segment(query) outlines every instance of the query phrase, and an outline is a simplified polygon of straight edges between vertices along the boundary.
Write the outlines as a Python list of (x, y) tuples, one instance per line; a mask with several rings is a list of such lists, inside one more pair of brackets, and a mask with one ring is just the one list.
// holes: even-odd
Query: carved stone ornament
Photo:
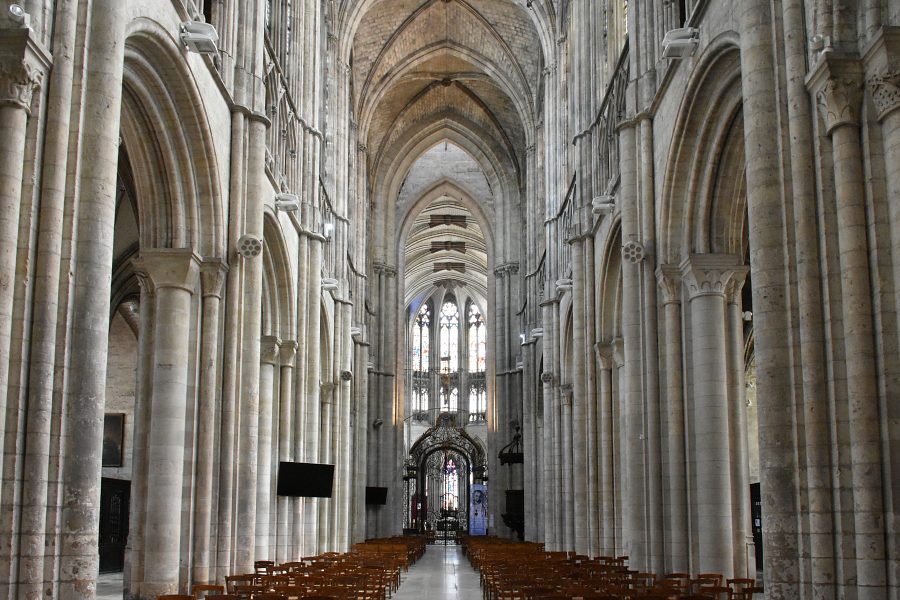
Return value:
[(683, 262), (681, 266), (683, 279), (688, 291), (690, 298), (712, 295), (725, 296), (735, 278), (742, 280), (746, 275), (748, 268), (742, 265), (735, 255), (702, 254), (693, 256)]
[(872, 76), (867, 81), (867, 85), (871, 94), (878, 113), (878, 119), (882, 120), (900, 106), (900, 69), (894, 68)]
[(836, 128), (844, 125), (857, 126), (859, 122), (859, 111), (862, 99), (862, 86), (859, 80), (854, 77), (834, 77), (828, 79), (816, 95), (816, 101), (826, 125), (826, 129), (829, 134)]
[(29, 110), (34, 90), (41, 86), (42, 72), (26, 61), (19, 59), (5, 59), (0, 62), (0, 105), (10, 105)]

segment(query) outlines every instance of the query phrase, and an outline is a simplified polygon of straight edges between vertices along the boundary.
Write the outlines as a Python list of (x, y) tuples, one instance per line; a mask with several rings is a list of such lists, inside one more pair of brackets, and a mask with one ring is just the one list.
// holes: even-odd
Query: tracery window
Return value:
[(459, 367), (459, 310), (455, 300), (452, 296), (446, 299), (441, 309), (440, 320), (440, 347), (441, 369), (451, 373), (458, 371)]
[(458, 410), (458, 397), (459, 399), (458, 387), (454, 386), (450, 387), (442, 387), (441, 392), (441, 409), (444, 411), (450, 411), (450, 412)]
[(416, 412), (428, 410), (430, 400), (428, 371), (429, 367), (431, 333), (430, 335), (431, 319), (431, 307), (429, 303), (425, 303), (420, 309), (413, 323), (412, 340), (412, 368), (413, 372), (412, 393), (412, 410)]
[(467, 322), (468, 322), (468, 371), (471, 373), (485, 371), (486, 359), (486, 330), (483, 318), (480, 311), (474, 302), (469, 303)]
[(483, 420), (486, 418), (487, 402), (486, 385), (483, 377), (479, 378), (475, 378), (469, 385), (469, 403), (470, 421)]
[(412, 342), (413, 354), (413, 360), (412, 367), (414, 371), (423, 373), (429, 371), (429, 359), (431, 312), (431, 308), (429, 303), (425, 303), (418, 312), (413, 327), (413, 338)]

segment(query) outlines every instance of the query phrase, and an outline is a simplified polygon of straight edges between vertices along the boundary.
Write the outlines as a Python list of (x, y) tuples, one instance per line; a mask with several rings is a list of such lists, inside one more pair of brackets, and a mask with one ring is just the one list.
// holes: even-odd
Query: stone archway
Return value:
[[(485, 483), (487, 479), (487, 463), (485, 451), (481, 443), (470, 435), (460, 424), (456, 413), (443, 413), (437, 417), (435, 425), (427, 430), (411, 447), (407, 464), (404, 523), (416, 531), (469, 531), (469, 508), (472, 485)], [(456, 487), (447, 480), (456, 477)]]

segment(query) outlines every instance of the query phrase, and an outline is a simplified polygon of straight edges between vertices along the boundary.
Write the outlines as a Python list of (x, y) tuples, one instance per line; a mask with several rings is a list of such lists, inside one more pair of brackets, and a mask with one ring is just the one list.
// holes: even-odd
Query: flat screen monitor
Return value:
[(334, 474), (334, 465), (326, 464), (289, 462), (281, 461), (279, 465), (277, 480), (277, 495), (282, 496), (332, 498), (332, 494)]
[(386, 505), (388, 487), (372, 487), (366, 486), (366, 498), (365, 500), (367, 505)]

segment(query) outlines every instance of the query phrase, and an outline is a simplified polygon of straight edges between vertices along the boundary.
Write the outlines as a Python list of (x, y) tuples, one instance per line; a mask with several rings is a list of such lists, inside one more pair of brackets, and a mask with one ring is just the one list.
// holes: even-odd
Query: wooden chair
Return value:
[(757, 587), (754, 579), (746, 578), (735, 578), (726, 580), (728, 591), (728, 600), (752, 600), (755, 593), (763, 593), (762, 588)]
[(225, 576), (225, 584), (227, 593), (234, 594), (235, 590), (238, 585), (248, 585), (252, 584), (254, 578), (254, 574), (243, 574), (239, 575)]
[(157, 596), (157, 600), (194, 600), (193, 596), (188, 594), (162, 594)]
[(222, 585), (206, 584), (196, 584), (191, 587), (192, 594), (195, 600), (200, 600), (212, 595), (218, 596), (221, 596), (225, 591), (225, 587)]

